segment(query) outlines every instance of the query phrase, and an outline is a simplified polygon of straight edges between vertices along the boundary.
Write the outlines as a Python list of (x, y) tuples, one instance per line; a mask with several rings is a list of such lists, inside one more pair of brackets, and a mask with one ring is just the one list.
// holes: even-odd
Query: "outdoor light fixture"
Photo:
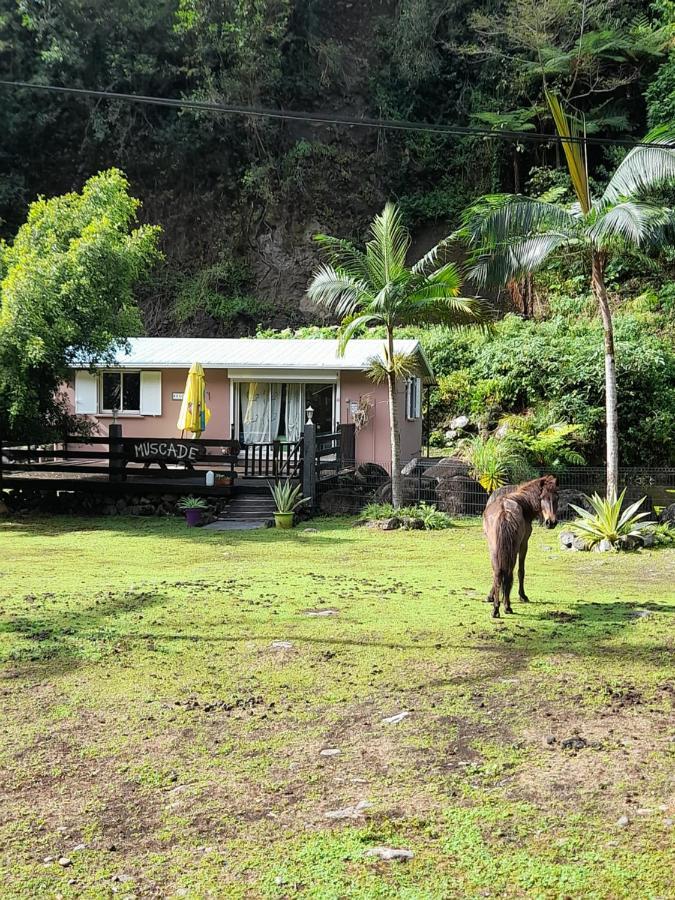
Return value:
[(311, 405), (306, 408), (307, 420), (306, 424), (313, 424), (313, 418), (314, 410), (311, 406)]

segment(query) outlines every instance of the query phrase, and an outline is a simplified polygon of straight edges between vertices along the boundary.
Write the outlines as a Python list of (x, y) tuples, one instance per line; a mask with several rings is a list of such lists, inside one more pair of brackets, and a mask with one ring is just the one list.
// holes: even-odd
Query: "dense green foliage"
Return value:
[[(505, 414), (540, 410), (552, 420), (582, 425), (582, 451), (588, 462), (602, 463), (604, 408), (603, 370), (604, 366), (601, 325), (594, 314), (593, 301), (586, 293), (571, 297), (564, 294), (550, 297), (550, 317), (543, 321), (530, 321), (508, 314), (489, 334), (448, 332), (437, 328), (423, 335), (423, 342), (437, 376), (432, 403), (436, 443), (445, 443), (443, 433), (454, 416), (464, 414), (480, 427), (495, 426)], [(615, 316), (621, 458), (623, 465), (671, 463), (675, 457), (675, 351), (672, 340), (673, 317), (672, 304), (672, 283), (661, 292), (649, 289), (635, 299), (621, 304)], [(567, 283), (563, 286), (572, 294), (575, 285)]]
[[(510, 313), (488, 331), (447, 329), (443, 327), (401, 330), (400, 336), (419, 337), (436, 376), (436, 384), (430, 390), (429, 415), (431, 446), (449, 452), (457, 447), (463, 436), (460, 432), (454, 441), (445, 437), (453, 417), (468, 415), (472, 427), (484, 433), (495, 430), (506, 418), (523, 416), (541, 430), (552, 423), (565, 422), (582, 426), (571, 445), (591, 464), (602, 465), (604, 444), (603, 331), (596, 314), (594, 299), (584, 291), (584, 275), (565, 280), (552, 272), (548, 292), (542, 295), (545, 318), (529, 319)], [(675, 284), (656, 279), (645, 270), (641, 278), (628, 281), (619, 289), (623, 273), (617, 269), (610, 287), (615, 313), (622, 465), (672, 465), (675, 460)], [(300, 338), (336, 337), (336, 327), (314, 326), (294, 330), (260, 329), (259, 337)], [(560, 454), (544, 459), (531, 455), (524, 460), (529, 466), (551, 465)], [(374, 329), (360, 336), (384, 337), (382, 329)], [(570, 456), (560, 462), (574, 462)]]
[[(140, 5), (129, 0), (62, 0), (57, 5), (0, 0), (0, 68), (5, 78), (150, 95), (191, 98), (485, 127), (553, 131), (542, 101), (544, 84), (557, 89), (587, 116), (588, 127), (596, 133), (636, 135), (672, 114), (672, 0), (593, 0), (503, 0), (496, 6), (490, 0), (339, 3), (329, 0), (153, 0)], [(151, 221), (162, 221), (167, 266), (140, 295), (149, 331), (207, 333), (251, 331), (256, 321), (299, 324), (313, 319), (316, 312), (298, 302), (314, 262), (307, 236), (317, 230), (359, 237), (385, 198), (398, 198), (411, 224), (451, 223), (459, 211), (479, 193), (525, 187), (533, 166), (544, 180), (559, 161), (554, 146), (511, 141), (316, 126), (0, 88), (0, 217), (6, 238), (23, 222), (27, 205), (40, 193), (51, 195), (78, 188), (95, 172), (115, 164), (125, 170)], [(219, 269), (244, 265), (248, 274), (244, 286), (220, 279)], [(615, 151), (591, 150), (591, 164), (600, 177)]]
[(157, 256), (158, 227), (146, 226), (134, 227), (139, 202), (129, 195), (127, 181), (119, 171), (111, 170), (89, 179), (81, 193), (72, 193), (46, 200), (40, 199), (31, 205), (27, 220), (11, 244), (0, 244), (0, 432), (5, 436), (45, 438), (65, 430), (69, 418), (63, 398), (56, 394), (75, 358), (94, 364), (105, 361), (107, 354), (140, 327), (133, 292), (134, 285)]

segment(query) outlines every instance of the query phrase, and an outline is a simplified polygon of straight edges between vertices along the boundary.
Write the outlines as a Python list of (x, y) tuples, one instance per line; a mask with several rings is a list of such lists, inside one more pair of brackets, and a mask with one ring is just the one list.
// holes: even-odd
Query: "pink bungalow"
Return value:
[[(177, 422), (188, 370), (193, 362), (201, 363), (206, 373), (206, 398), (212, 414), (203, 438), (237, 440), (244, 446), (297, 441), (301, 435), (309, 406), (319, 435), (335, 432), (340, 424), (356, 424), (355, 451), (356, 462), (377, 462), (389, 469), (391, 461), (388, 394), (386, 385), (374, 385), (367, 376), (369, 361), (383, 351), (381, 340), (352, 340), (341, 357), (335, 340), (282, 340), (199, 338), (132, 338), (128, 352), (119, 351), (110, 365), (94, 372), (83, 369), (76, 371), (69, 387), (74, 412), (96, 418), (101, 433), (106, 433), (114, 412), (127, 438), (179, 437)], [(399, 384), (398, 396), (402, 462), (419, 455), (422, 444), (422, 384), (431, 380), (432, 371), (417, 340), (398, 340), (395, 352), (417, 356), (420, 375)]]

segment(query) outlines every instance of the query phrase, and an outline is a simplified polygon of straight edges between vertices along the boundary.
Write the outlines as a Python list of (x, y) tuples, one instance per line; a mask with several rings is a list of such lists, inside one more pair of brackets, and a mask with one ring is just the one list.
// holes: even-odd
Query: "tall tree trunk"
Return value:
[(514, 194), (519, 194), (521, 189), (520, 180), (520, 174), (518, 153), (517, 146), (513, 149), (513, 167), (514, 189)]
[(606, 422), (606, 454), (607, 476), (607, 497), (615, 500), (618, 495), (618, 431), (617, 388), (613, 325), (612, 316), (604, 278), (606, 254), (593, 250), (592, 255), (592, 285), (602, 319), (604, 334), (605, 364)]
[(394, 359), (394, 350), (393, 331), (389, 328), (387, 336), (389, 357), (389, 367), (387, 376), (389, 400), (391, 442), (391, 475), (392, 505), (396, 508), (400, 507), (402, 502), (400, 452), (400, 435), (398, 419), (398, 412), (396, 390), (396, 377), (393, 369)]

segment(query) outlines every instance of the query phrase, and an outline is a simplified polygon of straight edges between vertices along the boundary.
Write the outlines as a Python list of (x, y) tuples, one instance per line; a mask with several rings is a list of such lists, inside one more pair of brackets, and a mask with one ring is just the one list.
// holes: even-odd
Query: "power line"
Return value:
[(0, 86), (63, 94), (69, 94), (113, 101), (120, 101), (182, 109), (188, 109), (259, 118), (306, 122), (318, 124), (428, 133), (455, 136), (471, 136), (543, 143), (557, 142), (629, 147), (650, 146), (643, 142), (621, 139), (594, 137), (566, 137), (538, 132), (523, 132), (503, 129), (496, 130), (408, 121), (378, 119), (365, 117), (357, 119), (333, 114), (286, 110), (174, 98), (165, 98), (133, 94), (21, 82), (0, 80)]

